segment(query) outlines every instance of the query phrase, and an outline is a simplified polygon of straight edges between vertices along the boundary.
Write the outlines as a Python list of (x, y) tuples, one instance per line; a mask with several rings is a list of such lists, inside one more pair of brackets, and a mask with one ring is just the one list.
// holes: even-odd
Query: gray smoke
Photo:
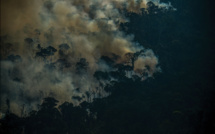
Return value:
[[(25, 110), (28, 111), (33, 109), (37, 109), (37, 105), (41, 103), (42, 99), (49, 96), (54, 97), (61, 103), (67, 101), (77, 105), (81, 102), (86, 101), (90, 102), (95, 98), (104, 97), (110, 94), (104, 90), (105, 85), (111, 84), (111, 81), (118, 81), (118, 79), (108, 75), (107, 78), (100, 78), (101, 76), (118, 69), (114, 65), (121, 64), (126, 66), (125, 76), (131, 78), (135, 75), (140, 77), (143, 80), (148, 77), (152, 77), (154, 73), (160, 71), (158, 64), (158, 58), (154, 55), (153, 50), (145, 49), (137, 43), (133, 43), (133, 35), (127, 35), (118, 29), (120, 23), (128, 22), (128, 19), (122, 13), (125, 9), (129, 12), (141, 14), (141, 8), (147, 9), (147, 3), (150, 1), (159, 7), (167, 9), (172, 8), (171, 4), (162, 3), (158, 0), (93, 0), (91, 1), (85, 0), (22, 0), (18, 1), (10, 0), (1, 1), (1, 49), (1, 111), (5, 112), (7, 108), (5, 101), (10, 99), (10, 111), (20, 115), (22, 107), (25, 103)], [(110, 63), (106, 62), (109, 58)]]

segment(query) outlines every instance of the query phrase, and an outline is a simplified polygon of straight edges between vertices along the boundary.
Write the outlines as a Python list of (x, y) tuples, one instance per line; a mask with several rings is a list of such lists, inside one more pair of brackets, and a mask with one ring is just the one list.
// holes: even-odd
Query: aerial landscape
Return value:
[(0, 134), (7, 134), (211, 134), (215, 133), (215, 86), (214, 82), (215, 72), (215, 32), (212, 7), (212, 0), (205, 1), (179, 0), (1, 0), (0, 55)]

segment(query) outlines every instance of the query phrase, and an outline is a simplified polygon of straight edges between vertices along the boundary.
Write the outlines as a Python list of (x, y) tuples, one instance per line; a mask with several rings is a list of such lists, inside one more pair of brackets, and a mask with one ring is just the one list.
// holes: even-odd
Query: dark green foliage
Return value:
[(24, 119), (21, 118), (14, 114), (10, 113), (6, 114), (5, 118), (0, 120), (0, 133), (3, 134), (21, 134), (24, 130)]
[(94, 74), (94, 77), (98, 80), (110, 80), (110, 78), (109, 73), (100, 71), (96, 71)]
[(101, 61), (106, 63), (107, 65), (112, 66), (114, 65), (114, 60), (110, 58), (107, 56), (101, 56), (100, 61), (101, 63)]
[(41, 106), (39, 111), (33, 111), (31, 112), (29, 117), (25, 118), (25, 133), (30, 134), (34, 133), (47, 134), (53, 134), (66, 133), (65, 128), (66, 126), (62, 119), (62, 116), (58, 109), (54, 106), (56, 106), (58, 101), (53, 98), (49, 97), (47, 98), (45, 98)]
[(44, 100), (41, 106), (42, 111), (44, 109), (49, 109), (53, 108), (57, 105), (58, 101), (53, 98), (49, 97), (45, 98), (44, 99)]
[(78, 96), (73, 96), (72, 99), (80, 101), (82, 100), (82, 98)]
[(76, 63), (76, 72), (79, 74), (85, 74), (86, 73), (88, 68), (88, 64), (89, 64), (85, 58), (81, 58), (79, 62)]
[(36, 57), (41, 57), (45, 59), (47, 56), (51, 56), (55, 54), (54, 53), (58, 50), (54, 48), (55, 47), (49, 46), (46, 48), (42, 48), (39, 44), (38, 47), (40, 50), (41, 51), (36, 53)]
[(67, 132), (73, 134), (73, 133), (76, 134), (83, 134), (88, 132), (87, 128), (88, 122), (88, 118), (89, 118), (87, 114), (87, 111), (83, 108), (79, 107), (75, 107), (70, 103), (66, 102), (60, 106), (59, 109), (60, 109), (64, 120), (67, 124)]

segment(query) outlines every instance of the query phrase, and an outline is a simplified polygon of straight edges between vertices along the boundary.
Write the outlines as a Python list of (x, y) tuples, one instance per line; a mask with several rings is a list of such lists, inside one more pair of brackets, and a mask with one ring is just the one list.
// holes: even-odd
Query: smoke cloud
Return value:
[(148, 77), (152, 77), (154, 73), (160, 71), (158, 59), (155, 55), (152, 50), (144, 49), (140, 44), (133, 42), (133, 35), (125, 35), (125, 32), (119, 30), (119, 23), (128, 22), (128, 19), (123, 15), (124, 11), (141, 14), (141, 8), (147, 9), (147, 3), (152, 2), (158, 7), (167, 9), (172, 8), (171, 4), (162, 3), (158, 0), (90, 0), (21, 0), (17, 1), (11, 0), (2, 0), (1, 3), (1, 92), (1, 111), (5, 112), (7, 108), (5, 103), (8, 98), (10, 101), (10, 111), (20, 115), (22, 107), (25, 104), (25, 112), (36, 108), (41, 102), (43, 98), (51, 96), (56, 98), (61, 103), (67, 101), (77, 105), (81, 102), (86, 101), (90, 102), (95, 98), (104, 97), (110, 94), (104, 90), (105, 85), (109, 84), (113, 81), (118, 81), (118, 79), (112, 75), (109, 75), (110, 72), (119, 71), (118, 66), (122, 64), (126, 77), (131, 78), (136, 75), (143, 80)]

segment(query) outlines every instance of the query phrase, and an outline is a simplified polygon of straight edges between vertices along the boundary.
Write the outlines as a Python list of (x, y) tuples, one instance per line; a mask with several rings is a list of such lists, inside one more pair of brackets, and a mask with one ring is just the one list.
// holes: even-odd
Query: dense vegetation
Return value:
[[(121, 30), (127, 31), (127, 34), (135, 34), (135, 40), (142, 44), (147, 48), (152, 48), (159, 57), (162, 72), (156, 74), (153, 78), (149, 78), (144, 81), (129, 79), (120, 74), (120, 70), (115, 73), (122, 78), (119, 82), (115, 82), (113, 86), (104, 87), (106, 91), (111, 92), (110, 96), (100, 99), (96, 99), (91, 103), (84, 102), (79, 106), (73, 106), (73, 104), (66, 102), (61, 105), (56, 107), (58, 101), (53, 98), (45, 98), (38, 111), (33, 111), (26, 117), (19, 117), (8, 111), (5, 118), (0, 121), (0, 132), (13, 134), (17, 133), (34, 134), (119, 134), (190, 134), (211, 134), (215, 132), (215, 102), (213, 98), (215, 97), (214, 72), (214, 41), (212, 37), (214, 36), (214, 28), (210, 19), (212, 11), (204, 7), (208, 6), (201, 3), (194, 3), (190, 1), (180, 0), (173, 0), (172, 4), (177, 6), (178, 12), (159, 11), (157, 8), (152, 6), (149, 10), (150, 14), (143, 14), (142, 16), (134, 14), (127, 14), (131, 22), (121, 25)], [(105, 74), (97, 72), (94, 77), (103, 78), (107, 78)], [(42, 53), (47, 50), (42, 48), (38, 55), (47, 56)], [(80, 66), (84, 59), (75, 65)]]

